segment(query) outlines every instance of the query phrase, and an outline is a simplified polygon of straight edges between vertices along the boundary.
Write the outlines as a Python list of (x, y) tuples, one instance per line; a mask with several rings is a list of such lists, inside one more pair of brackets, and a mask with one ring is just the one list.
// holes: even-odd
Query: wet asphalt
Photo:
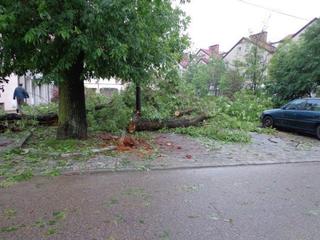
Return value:
[(105, 173), (74, 176), (62, 176), (53, 178), (37, 177), (6, 189), (0, 189), (0, 240), (74, 239), (81, 240), (149, 240), (155, 239), (164, 240), (264, 240), (320, 240), (320, 163), (308, 163), (306, 164), (293, 164), (180, 170), (140, 172)]

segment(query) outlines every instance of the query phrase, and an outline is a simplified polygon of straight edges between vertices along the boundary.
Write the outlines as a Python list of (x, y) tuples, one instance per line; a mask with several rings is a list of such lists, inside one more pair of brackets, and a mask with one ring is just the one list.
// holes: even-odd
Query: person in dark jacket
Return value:
[(15, 88), (14, 92), (13, 99), (17, 99), (17, 110), (16, 108), (17, 113), (21, 112), (21, 108), (25, 101), (25, 99), (29, 98), (29, 95), (26, 90), (22, 87), (24, 85), (20, 84), (19, 83), (18, 87)]

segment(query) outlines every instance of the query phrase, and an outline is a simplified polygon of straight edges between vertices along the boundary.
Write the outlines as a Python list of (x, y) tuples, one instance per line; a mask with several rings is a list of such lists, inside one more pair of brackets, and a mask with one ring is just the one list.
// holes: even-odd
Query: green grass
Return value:
[(18, 230), (19, 228), (16, 226), (11, 226), (9, 227), (4, 227), (0, 228), (0, 233), (5, 233), (14, 232)]
[[(83, 141), (77, 140), (56, 140), (56, 127), (39, 127), (33, 130), (33, 134), (25, 144), (22, 149), (13, 149), (1, 152), (0, 165), (0, 176), (5, 178), (0, 179), (0, 187), (8, 187), (19, 182), (29, 180), (36, 174), (40, 174), (50, 176), (58, 176), (61, 174), (61, 170), (65, 167), (72, 161), (80, 161), (89, 159), (91, 155), (89, 150), (93, 148), (98, 148), (100, 143), (95, 137), (89, 137), (88, 140)], [(62, 157), (62, 155), (67, 153), (79, 153), (79, 156), (73, 157)], [(18, 139), (22, 136), (21, 132), (16, 135), (11, 133), (14, 138)]]

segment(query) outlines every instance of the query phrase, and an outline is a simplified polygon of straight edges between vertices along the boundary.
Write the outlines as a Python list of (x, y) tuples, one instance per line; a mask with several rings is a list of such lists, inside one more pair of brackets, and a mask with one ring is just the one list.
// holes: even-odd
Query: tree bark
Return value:
[(209, 116), (205, 114), (202, 114), (198, 116), (193, 118), (187, 119), (179, 119), (159, 120), (151, 120), (137, 119), (134, 123), (135, 131), (155, 131), (159, 130), (163, 128), (174, 128), (183, 127), (196, 126), (203, 122), (204, 120), (209, 119)]
[(139, 83), (137, 83), (136, 86), (136, 115), (141, 116), (141, 88)]
[(87, 129), (86, 110), (85, 103), (84, 82), (81, 78), (84, 63), (84, 59), (83, 54), (79, 54), (77, 61), (71, 66), (71, 68), (64, 73), (64, 79), (59, 85), (59, 91), (60, 95), (59, 100), (59, 117), (57, 135), (57, 139), (68, 139), (72, 138), (77, 139), (87, 139)]

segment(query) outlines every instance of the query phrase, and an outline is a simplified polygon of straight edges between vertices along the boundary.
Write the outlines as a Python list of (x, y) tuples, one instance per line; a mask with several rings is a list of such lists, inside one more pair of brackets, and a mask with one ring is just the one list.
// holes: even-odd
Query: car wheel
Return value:
[(320, 141), (320, 124), (318, 127), (317, 125), (316, 132), (316, 136)]
[(263, 118), (262, 125), (263, 123), (263, 127), (268, 128), (270, 128), (274, 126), (273, 118), (270, 116), (266, 116)]

